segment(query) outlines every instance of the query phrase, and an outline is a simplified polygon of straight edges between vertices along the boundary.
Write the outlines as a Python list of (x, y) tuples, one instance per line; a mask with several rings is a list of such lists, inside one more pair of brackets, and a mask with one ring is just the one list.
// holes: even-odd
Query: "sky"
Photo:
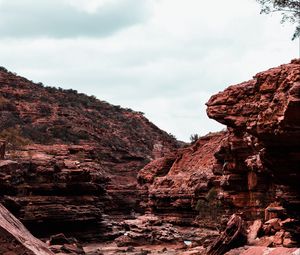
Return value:
[(71, 0), (0, 0), (0, 65), (29, 79), (50, 86), (61, 87), (67, 89), (71, 88), (116, 105), (144, 112), (146, 117), (159, 127), (183, 141), (188, 141), (191, 134), (203, 135), (223, 129), (222, 125), (207, 118), (205, 104), (211, 96), (231, 85), (251, 79), (256, 73), (288, 62), (299, 55), (299, 40), (291, 41), (293, 26), (280, 24), (280, 16), (260, 15), (260, 5), (253, 0)]

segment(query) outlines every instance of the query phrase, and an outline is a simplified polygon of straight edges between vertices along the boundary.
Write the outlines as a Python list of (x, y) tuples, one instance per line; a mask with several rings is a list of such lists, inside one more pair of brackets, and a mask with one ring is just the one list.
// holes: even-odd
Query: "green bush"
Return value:
[(196, 210), (198, 211), (200, 216), (209, 218), (216, 219), (216, 220), (221, 216), (224, 209), (221, 201), (217, 198), (218, 193), (217, 189), (213, 187), (207, 193), (205, 197), (206, 198), (199, 199), (196, 204), (195, 209)]
[(195, 143), (195, 141), (196, 143), (199, 138), (199, 135), (197, 134), (192, 134), (190, 137), (191, 144)]
[(205, 198), (206, 198), (207, 201), (212, 202), (216, 200), (217, 198), (218, 192), (216, 188), (214, 187), (212, 187), (208, 192)]

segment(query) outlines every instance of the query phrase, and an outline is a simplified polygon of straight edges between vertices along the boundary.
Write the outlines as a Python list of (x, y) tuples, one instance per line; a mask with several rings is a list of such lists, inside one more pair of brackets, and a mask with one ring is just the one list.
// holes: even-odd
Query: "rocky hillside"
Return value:
[(136, 209), (139, 200), (136, 186), (137, 172), (151, 160), (164, 155), (179, 146), (175, 138), (160, 129), (146, 119), (142, 113), (122, 108), (72, 90), (57, 89), (52, 87), (45, 87), (41, 84), (36, 84), (24, 78), (11, 73), (4, 68), (0, 68), (0, 139), (6, 140), (6, 160), (0, 161), (0, 200), (32, 231), (37, 234), (47, 234), (44, 227), (50, 232), (83, 232), (79, 236), (86, 238), (93, 235), (95, 229), (99, 230), (104, 219), (101, 218), (105, 213), (125, 215)]
[[(71, 89), (69, 90), (57, 89), (53, 87), (44, 87), (41, 83), (36, 84), (24, 78), (7, 71), (3, 68), (0, 68), (0, 119), (1, 123), (0, 128), (0, 137), (8, 136), (12, 132), (18, 133), (26, 143), (52, 144), (59, 143), (76, 144), (89, 142), (96, 143), (104, 148), (109, 152), (113, 151), (115, 155), (120, 153), (124, 158), (124, 152), (128, 154), (127, 157), (146, 158), (150, 159), (154, 157), (153, 152), (154, 148), (158, 151), (176, 145), (175, 139), (157, 127), (146, 119), (141, 112), (135, 112), (129, 109), (124, 109), (99, 100), (92, 96), (88, 96)], [(16, 143), (19, 141), (10, 141)]]

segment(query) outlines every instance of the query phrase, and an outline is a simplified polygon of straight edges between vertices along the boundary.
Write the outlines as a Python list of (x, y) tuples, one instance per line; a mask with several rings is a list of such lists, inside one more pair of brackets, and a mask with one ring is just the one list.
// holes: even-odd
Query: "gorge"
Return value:
[[(0, 200), (2, 205), (0, 209), (0, 254), (6, 254), (171, 254), (276, 254), (298, 254), (300, 245), (300, 176), (299, 172), (300, 160), (300, 59), (295, 59), (290, 63), (256, 74), (252, 80), (231, 86), (211, 97), (207, 104), (207, 116), (227, 126), (227, 130), (208, 134), (189, 144), (180, 142), (148, 121), (142, 113), (118, 107), (74, 91), (45, 87), (9, 72), (4, 67), (0, 71), (0, 132), (2, 157), (0, 161)], [(231, 225), (227, 223), (233, 215), (240, 218), (242, 223), (237, 236), (220, 245), (220, 239)], [(41, 239), (44, 243), (33, 237), (30, 233)]]

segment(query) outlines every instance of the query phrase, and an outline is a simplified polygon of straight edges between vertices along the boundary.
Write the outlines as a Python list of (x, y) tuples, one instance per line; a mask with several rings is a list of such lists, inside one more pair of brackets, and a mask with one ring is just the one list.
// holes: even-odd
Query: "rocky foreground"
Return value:
[[(3, 98), (1, 112), (3, 126), (10, 125), (5, 117), (13, 113), (19, 118), (17, 128), (22, 138), (29, 142), (21, 146), (9, 148), (4, 159), (3, 146), (0, 164), (0, 201), (22, 222), (3, 224), (3, 219), (12, 216), (3, 208), (0, 221), (0, 246), (4, 254), (64, 254), (186, 254), (234, 255), (239, 254), (298, 254), (300, 245), (300, 176), (298, 172), (300, 164), (300, 60), (294, 60), (290, 63), (258, 74), (252, 80), (233, 86), (211, 97), (207, 105), (208, 116), (227, 126), (227, 130), (202, 137), (190, 145), (179, 148), (176, 142), (150, 125), (151, 132), (157, 132), (158, 136), (150, 135), (144, 130), (140, 138), (136, 140), (136, 134), (117, 132), (118, 139), (126, 138), (119, 146), (114, 142), (108, 146), (107, 141), (116, 141), (113, 135), (103, 144), (101, 139), (81, 138), (77, 141), (65, 141), (52, 132), (53, 119), (62, 116), (68, 120), (69, 116), (56, 114), (66, 110), (59, 104), (42, 123), (52, 123), (45, 134), (53, 142), (47, 144), (24, 134), (30, 123), (41, 123), (40, 114), (25, 113), (26, 100), (22, 96), (30, 82), (2, 71), (1, 94)], [(45, 241), (46, 245), (33, 238), (23, 227), (22, 223), (36, 236)], [(72, 130), (84, 130), (72, 116)], [(39, 253), (27, 243), (33, 242), (47, 253)], [(141, 115), (121, 110), (130, 120)], [(12, 96), (16, 102), (16, 108), (6, 106)], [(10, 82), (16, 83), (22, 79), (21, 88), (12, 87)], [(98, 125), (94, 125), (88, 129), (93, 135)], [(110, 129), (112, 133), (120, 124), (116, 122)], [(95, 111), (94, 106), (88, 106), (84, 111)], [(145, 143), (140, 150), (139, 142)], [(21, 239), (19, 234), (20, 228), (23, 232)], [(32, 119), (27, 122), (25, 116)]]

